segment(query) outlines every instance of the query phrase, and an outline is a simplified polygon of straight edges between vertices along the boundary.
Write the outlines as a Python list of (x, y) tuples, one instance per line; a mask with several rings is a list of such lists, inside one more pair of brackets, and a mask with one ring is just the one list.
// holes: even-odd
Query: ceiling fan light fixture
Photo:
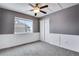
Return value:
[(48, 13), (42, 10), (40, 10), (48, 7), (48, 5), (40, 6), (40, 4), (38, 3), (34, 4), (36, 5), (28, 4), (34, 9), (29, 10), (32, 11), (33, 11), (35, 16), (38, 16), (36, 15), (40, 12), (44, 14), (46, 14)]
[(33, 13), (37, 13), (40, 12), (40, 8), (39, 7), (35, 7), (33, 11), (35, 12)]

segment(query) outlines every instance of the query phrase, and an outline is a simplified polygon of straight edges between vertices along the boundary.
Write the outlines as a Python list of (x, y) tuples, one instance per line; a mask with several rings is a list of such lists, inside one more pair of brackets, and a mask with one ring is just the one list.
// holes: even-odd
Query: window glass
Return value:
[(32, 20), (23, 18), (15, 17), (15, 33), (22, 33), (29, 32), (29, 33), (33, 32), (33, 21)]

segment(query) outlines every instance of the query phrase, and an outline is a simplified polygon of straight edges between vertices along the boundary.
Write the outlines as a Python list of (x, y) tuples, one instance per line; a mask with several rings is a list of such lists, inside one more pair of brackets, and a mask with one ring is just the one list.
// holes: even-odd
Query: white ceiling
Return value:
[[(32, 9), (33, 8), (26, 3), (0, 3), (0, 8), (3, 8), (14, 11), (26, 14), (33, 16), (34, 16), (34, 12), (32, 11), (28, 11)], [(48, 5), (48, 8), (42, 9), (43, 10), (47, 12), (47, 14), (40, 13), (39, 12), (37, 16), (34, 17), (43, 17), (44, 16), (52, 13), (63, 9), (66, 8), (70, 7), (79, 3), (40, 3), (41, 6), (46, 5)], [(33, 3), (33, 5), (34, 5), (34, 4)]]

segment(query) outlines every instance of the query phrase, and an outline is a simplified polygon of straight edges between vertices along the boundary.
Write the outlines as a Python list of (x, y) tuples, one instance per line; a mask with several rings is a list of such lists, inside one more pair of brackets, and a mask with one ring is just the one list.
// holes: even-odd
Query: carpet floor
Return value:
[(39, 42), (36, 42), (32, 43), (19, 46), (11, 48), (0, 50), (0, 56), (79, 56), (79, 53), (65, 49), (52, 45), (49, 44), (45, 42), (37, 41)]

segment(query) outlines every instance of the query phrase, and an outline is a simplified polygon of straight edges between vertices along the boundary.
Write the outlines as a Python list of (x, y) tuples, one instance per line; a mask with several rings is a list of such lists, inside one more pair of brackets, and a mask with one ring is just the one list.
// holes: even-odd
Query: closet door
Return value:
[(53, 45), (55, 45), (59, 46), (59, 34), (51, 33), (50, 32), (50, 18), (45, 18), (45, 41)]
[(44, 26), (44, 20), (42, 20), (44, 19), (40, 20), (40, 40), (44, 41), (45, 40), (44, 37), (45, 37), (44, 34), (44, 29), (45, 31)]

